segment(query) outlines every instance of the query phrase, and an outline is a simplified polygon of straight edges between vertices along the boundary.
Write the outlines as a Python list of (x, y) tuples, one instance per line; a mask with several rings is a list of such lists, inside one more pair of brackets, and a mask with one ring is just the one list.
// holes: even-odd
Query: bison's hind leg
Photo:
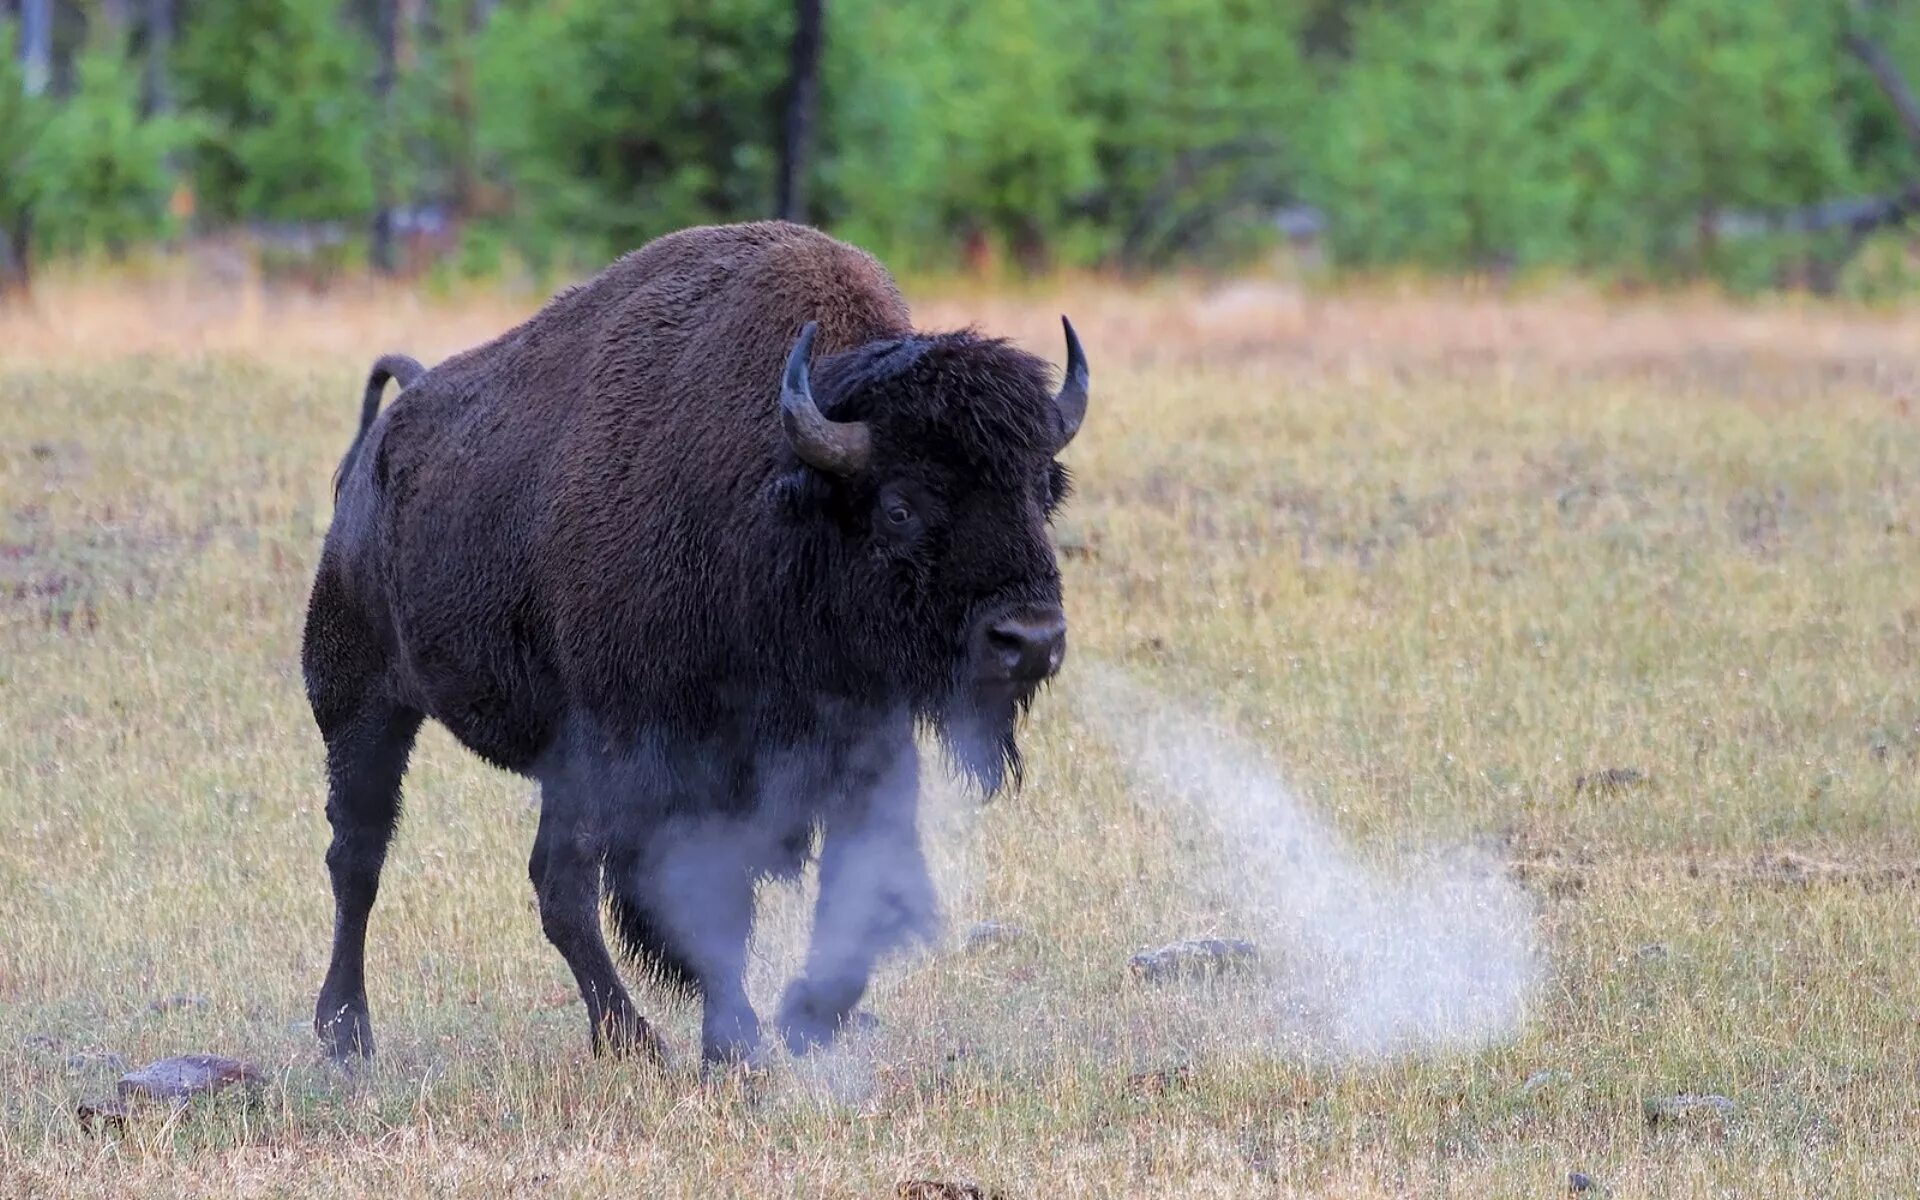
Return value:
[(316, 1003), (315, 1028), (330, 1058), (371, 1057), (374, 1045), (364, 985), (364, 949), (368, 918), (374, 903), (387, 850), (399, 819), (401, 780), (422, 715), (395, 705), (377, 702), (360, 705), (351, 714), (324, 727), (330, 780), (327, 813), (333, 834), (326, 858), (336, 905), (335, 928), (329, 968)]
[(333, 943), (328, 971), (316, 1002), (315, 1028), (329, 1055), (337, 1059), (372, 1056), (374, 1045), (364, 987), (364, 948), (368, 918), (375, 901), (386, 854), (401, 811), (401, 780), (423, 714), (395, 698), (382, 645), (331, 559), (325, 559), (317, 578), (308, 612), (303, 647), (303, 664), (310, 704), (325, 743), (329, 786), (326, 812), (333, 834), (326, 856), (336, 908)]

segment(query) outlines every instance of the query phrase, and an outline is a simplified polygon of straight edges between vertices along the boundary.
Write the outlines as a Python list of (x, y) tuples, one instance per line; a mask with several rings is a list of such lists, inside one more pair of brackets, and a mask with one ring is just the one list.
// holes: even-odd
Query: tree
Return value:
[(175, 63), (182, 104), (204, 118), (191, 165), (203, 211), (216, 221), (249, 218), (279, 221), (363, 220), (373, 211), (374, 189), (368, 154), (373, 133), (373, 106), (368, 99), (373, 47), (343, 20), (335, 0), (200, 0), (186, 29)]
[(776, 206), (776, 214), (784, 220), (805, 221), (807, 176), (812, 140), (824, 24), (824, 0), (794, 0), (795, 25), (791, 45)]
[(372, 172), (374, 203), (369, 257), (374, 269), (383, 274), (393, 274), (398, 266), (394, 238), (395, 195), (393, 161), (395, 151), (393, 94), (396, 69), (398, 29), (397, 0), (374, 0), (374, 34), (378, 65), (373, 84), (374, 105), (377, 113)]
[(44, 127), (47, 102), (28, 86), (28, 71), (16, 51), (16, 31), (10, 24), (0, 23), (0, 297), (26, 291), (31, 283), (32, 251), (31, 155)]
[(192, 123), (177, 117), (144, 115), (140, 75), (120, 39), (104, 35), (77, 59), (73, 94), (43, 114), (32, 149), (26, 175), (28, 200), (38, 215), (34, 233), (36, 244), (50, 253), (74, 255), (102, 248), (116, 254), (159, 236), (169, 227), (167, 204), (172, 176), (167, 160), (190, 136)]

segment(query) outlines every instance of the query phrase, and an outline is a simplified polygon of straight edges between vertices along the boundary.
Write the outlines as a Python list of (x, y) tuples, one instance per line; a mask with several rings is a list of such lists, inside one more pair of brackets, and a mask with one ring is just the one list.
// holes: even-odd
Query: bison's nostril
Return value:
[(1064, 616), (1058, 609), (1041, 609), (1021, 612), (994, 622), (986, 632), (986, 642), (999, 666), (1014, 678), (1028, 680), (1044, 678), (1054, 673), (1063, 659), (1066, 627)]
[(1010, 672), (1016, 671), (1025, 651), (1025, 644), (1019, 633), (1002, 627), (997, 626), (988, 631), (987, 640), (999, 662)]

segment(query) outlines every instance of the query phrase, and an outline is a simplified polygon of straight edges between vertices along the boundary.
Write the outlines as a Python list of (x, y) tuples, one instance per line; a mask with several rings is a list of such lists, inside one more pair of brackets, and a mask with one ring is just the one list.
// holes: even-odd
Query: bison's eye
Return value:
[(910, 542), (918, 537), (924, 526), (924, 505), (916, 495), (916, 489), (913, 484), (891, 483), (882, 487), (876, 499), (874, 522), (878, 533), (886, 539), (900, 543)]

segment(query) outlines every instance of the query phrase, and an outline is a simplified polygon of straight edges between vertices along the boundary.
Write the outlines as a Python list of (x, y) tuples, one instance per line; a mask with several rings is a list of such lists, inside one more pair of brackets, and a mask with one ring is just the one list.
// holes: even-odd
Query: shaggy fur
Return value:
[[(1032, 685), (984, 682), (982, 630), (1009, 612), (1059, 611), (1059, 576), (1045, 526), (1067, 483), (1054, 458), (1064, 436), (1043, 361), (975, 333), (916, 334), (896, 285), (870, 256), (805, 227), (765, 223), (682, 231), (632, 253), (505, 335), (420, 373), (392, 357), (375, 366), (360, 434), (341, 465), (337, 502), (309, 607), (303, 658), (309, 697), (328, 749), (337, 933), (315, 1023), (332, 1054), (372, 1053), (361, 970), (366, 919), (399, 808), (399, 783), (415, 729), (430, 716), (488, 762), (541, 780), (543, 812), (530, 867), (547, 933), (576, 972), (599, 1045), (659, 1047), (613, 973), (597, 924), (602, 867), (618, 930), (634, 953), (705, 996), (707, 1058), (751, 1056), (759, 1031), (740, 984), (755, 878), (796, 871), (820, 838), (822, 893), (808, 969), (782, 1002), (781, 1032), (796, 1050), (831, 1039), (854, 1005), (879, 954), (930, 931), (934, 908), (915, 832), (915, 725), (937, 730), (959, 764), (990, 792), (1019, 767), (1014, 728)], [(806, 322), (818, 321), (812, 391), (828, 418), (870, 422), (874, 457), (867, 471), (842, 479), (801, 464), (777, 412), (783, 358)], [(375, 416), (387, 374), (406, 389), (390, 409)]]

